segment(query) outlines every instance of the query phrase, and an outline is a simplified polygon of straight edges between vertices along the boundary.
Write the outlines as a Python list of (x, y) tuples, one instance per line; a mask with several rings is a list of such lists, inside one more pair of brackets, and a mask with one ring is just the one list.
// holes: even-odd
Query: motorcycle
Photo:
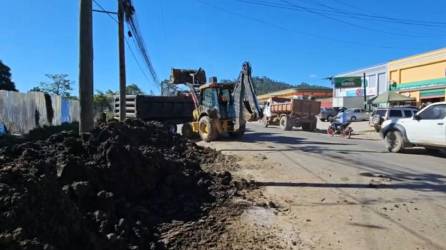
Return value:
[(341, 124), (333, 121), (330, 125), (327, 130), (327, 134), (331, 136), (333, 136), (336, 134), (338, 134), (345, 138), (350, 139), (352, 134), (353, 130), (349, 125), (350, 125), (350, 122), (345, 123)]

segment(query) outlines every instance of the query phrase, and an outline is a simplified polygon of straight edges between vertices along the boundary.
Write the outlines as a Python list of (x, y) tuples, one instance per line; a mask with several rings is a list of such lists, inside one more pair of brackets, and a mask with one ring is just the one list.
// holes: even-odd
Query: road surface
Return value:
[[(234, 226), (234, 230), (241, 230), (240, 234), (259, 242), (257, 248), (316, 249), (446, 249), (446, 158), (439, 156), (429, 155), (421, 149), (412, 150), (405, 154), (395, 154), (386, 152), (382, 141), (377, 137), (354, 136), (350, 140), (338, 137), (330, 137), (325, 134), (305, 132), (298, 130), (284, 132), (275, 127), (265, 128), (253, 123), (248, 125), (248, 131), (241, 141), (224, 140), (210, 143), (201, 143), (228, 154), (237, 155), (240, 166), (232, 171), (235, 175), (256, 181), (261, 187), (262, 197), (273, 204), (268, 206), (259, 205), (245, 212), (238, 225)], [(259, 241), (263, 234), (267, 238)], [(250, 245), (253, 240), (246, 240)]]

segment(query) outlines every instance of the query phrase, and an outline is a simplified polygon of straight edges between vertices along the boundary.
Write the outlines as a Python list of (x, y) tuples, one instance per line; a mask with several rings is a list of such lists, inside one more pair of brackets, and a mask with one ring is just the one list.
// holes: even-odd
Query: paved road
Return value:
[(320, 249), (446, 249), (446, 158), (427, 154), (423, 149), (414, 149), (405, 154), (395, 154), (386, 152), (380, 140), (357, 136), (350, 140), (338, 137), (329, 137), (325, 134), (296, 131), (285, 132), (275, 128), (264, 128), (256, 124), (249, 124), (248, 131), (241, 142), (225, 140), (205, 144), (228, 154), (237, 154), (242, 158), (241, 167), (236, 174), (258, 181), (263, 188), (265, 196), (286, 208), (286, 212), (277, 215), (275, 229), (285, 242), (294, 232), (298, 235), (292, 245), (297, 248)]

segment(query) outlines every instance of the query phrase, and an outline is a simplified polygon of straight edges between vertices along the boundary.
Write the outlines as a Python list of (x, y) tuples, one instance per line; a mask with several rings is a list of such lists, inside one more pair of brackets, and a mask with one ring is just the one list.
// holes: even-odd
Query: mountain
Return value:
[[(255, 90), (257, 95), (260, 95), (268, 93), (287, 89), (292, 88), (303, 88), (310, 89), (315, 88), (319, 89), (324, 88), (330, 89), (326, 87), (310, 84), (303, 82), (297, 85), (295, 85), (288, 83), (274, 80), (268, 77), (264, 76), (260, 77), (258, 76), (254, 76), (253, 78), (253, 82)], [(227, 80), (223, 80), (220, 82), (224, 83), (228, 83), (233, 82), (235, 81)]]

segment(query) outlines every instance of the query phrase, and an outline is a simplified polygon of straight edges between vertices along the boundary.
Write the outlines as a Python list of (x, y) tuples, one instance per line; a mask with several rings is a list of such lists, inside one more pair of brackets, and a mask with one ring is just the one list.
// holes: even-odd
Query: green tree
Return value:
[(17, 91), (15, 84), (11, 79), (11, 75), (10, 68), (6, 65), (0, 60), (0, 90), (15, 91)]
[(65, 97), (70, 97), (72, 89), (71, 85), (73, 84), (73, 81), (72, 81), (68, 79), (67, 80), (68, 74), (48, 74), (44, 75), (51, 81), (47, 82), (41, 82), (40, 85), (40, 90), (44, 92), (50, 93), (58, 95)]
[(135, 84), (130, 84), (126, 86), (126, 94), (129, 95), (141, 95), (145, 93)]
[(33, 87), (33, 88), (28, 91), (30, 92), (43, 92), (41, 88), (36, 86), (37, 87)]
[(169, 80), (163, 80), (161, 83), (161, 95), (164, 96), (173, 96), (177, 94), (178, 90), (177, 86), (175, 84), (171, 84)]
[(109, 96), (112, 96), (120, 94), (118, 93), (120, 92), (109, 90), (111, 89), (109, 89), (105, 91), (105, 94)]
[(107, 92), (105, 92), (105, 93), (99, 90), (96, 90), (96, 94), (94, 96), (93, 101), (94, 109), (98, 112), (103, 112), (107, 110), (111, 110), (112, 108), (113, 95), (107, 94)]

